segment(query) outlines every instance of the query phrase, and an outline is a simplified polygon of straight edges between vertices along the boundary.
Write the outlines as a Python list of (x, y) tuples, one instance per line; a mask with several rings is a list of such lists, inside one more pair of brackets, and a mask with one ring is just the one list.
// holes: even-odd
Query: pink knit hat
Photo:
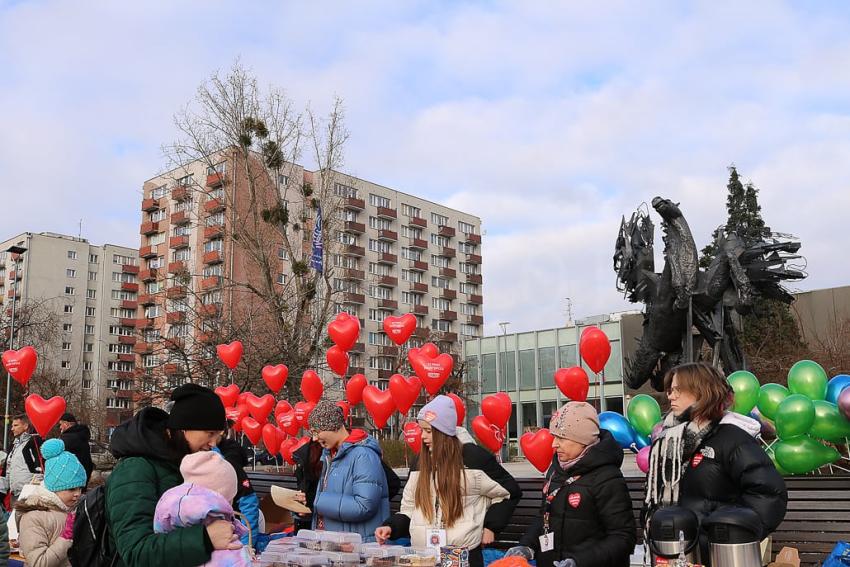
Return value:
[(223, 496), (228, 502), (232, 502), (236, 495), (238, 488), (238, 484), (236, 472), (230, 463), (223, 458), (220, 454), (214, 451), (200, 451), (184, 457), (179, 468), (185, 482), (196, 484), (209, 489)]

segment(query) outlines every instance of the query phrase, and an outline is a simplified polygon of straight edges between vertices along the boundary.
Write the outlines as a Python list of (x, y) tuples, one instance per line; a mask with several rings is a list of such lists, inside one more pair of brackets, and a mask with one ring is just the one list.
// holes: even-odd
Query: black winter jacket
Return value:
[[(548, 567), (558, 560), (574, 559), (578, 567), (627, 567), (637, 539), (636, 525), (631, 500), (625, 480), (620, 469), (623, 461), (623, 451), (608, 431), (601, 430), (599, 443), (589, 449), (586, 455), (568, 471), (562, 470), (556, 454), (546, 476), (540, 514), (521, 539), (520, 544), (528, 546), (537, 551), (537, 566)], [(546, 499), (554, 493), (550, 505), (549, 529), (554, 535), (554, 548), (552, 552), (539, 553), (539, 537), (543, 534), (544, 516), (547, 506)]]
[(82, 465), (86, 472), (86, 484), (88, 484), (93, 468), (93, 464), (91, 456), (91, 451), (89, 443), (90, 439), (90, 430), (87, 425), (79, 424), (75, 424), (61, 433), (60, 438), (64, 442), (66, 450), (76, 456)]

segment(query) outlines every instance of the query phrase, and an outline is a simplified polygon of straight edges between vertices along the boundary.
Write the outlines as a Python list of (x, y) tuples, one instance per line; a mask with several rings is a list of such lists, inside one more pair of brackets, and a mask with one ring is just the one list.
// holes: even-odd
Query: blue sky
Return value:
[(354, 175), (477, 214), (484, 222), (485, 317), (488, 332), (498, 331), (497, 321), (512, 321), (511, 331), (562, 325), (568, 296), (578, 317), (630, 307), (615, 291), (611, 255), (620, 217), (658, 194), (680, 201), (700, 246), (724, 219), (726, 166), (732, 163), (760, 188), (764, 216), (770, 227), (801, 237), (810, 275), (798, 288), (810, 289), (850, 283), (846, 230), (850, 203), (850, 6), (837, 2), (610, 2), (600, 6), (569, 2), (93, 2), (0, 0), (0, 163), (4, 213), (2, 234), (46, 230), (76, 234), (80, 218), (90, 241), (137, 246), (141, 182), (165, 167), (159, 147), (176, 137), (171, 119), (205, 78), (237, 57), (265, 83), (284, 87), (297, 105), (326, 109), (335, 94), (345, 99), (350, 134), (345, 169)]

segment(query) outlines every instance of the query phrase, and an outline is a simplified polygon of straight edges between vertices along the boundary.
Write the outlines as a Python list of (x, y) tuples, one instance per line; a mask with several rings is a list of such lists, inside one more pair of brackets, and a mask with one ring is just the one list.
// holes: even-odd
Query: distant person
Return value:
[(76, 417), (70, 413), (66, 413), (61, 416), (59, 421), (60, 437), (65, 444), (65, 450), (74, 454), (82, 465), (86, 472), (86, 483), (87, 485), (93, 470), (93, 464), (91, 456), (91, 449), (89, 443), (91, 436), (89, 426), (78, 423)]
[(39, 475), (43, 472), (39, 450), (42, 440), (39, 436), (30, 432), (31, 425), (28, 417), (24, 414), (16, 415), (12, 420), (11, 429), (14, 439), (12, 446), (6, 460), (4, 483), (4, 488), (10, 497), (9, 510), (18, 498), (23, 487), (32, 481), (35, 475)]

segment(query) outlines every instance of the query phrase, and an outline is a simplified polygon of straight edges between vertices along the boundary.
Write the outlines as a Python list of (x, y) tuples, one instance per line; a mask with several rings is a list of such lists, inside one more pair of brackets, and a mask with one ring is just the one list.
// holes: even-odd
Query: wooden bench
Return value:
[[(782, 547), (789, 546), (798, 548), (803, 565), (812, 566), (820, 564), (839, 540), (850, 541), (850, 475), (785, 477), (789, 498), (788, 509), (784, 520), (773, 535), (772, 556), (776, 555)], [(523, 493), (510, 523), (500, 535), (496, 546), (504, 548), (514, 545), (539, 513), (543, 480), (538, 478), (517, 478)], [(272, 484), (295, 488), (293, 476), (264, 472), (249, 472), (254, 488), (260, 496), (268, 493)], [(644, 491), (644, 477), (626, 477), (637, 521), (643, 505)], [(391, 502), (391, 511), (397, 512), (401, 497), (400, 493)], [(639, 542), (642, 535), (639, 527), (638, 532)], [(402, 478), (402, 486), (406, 479)]]

